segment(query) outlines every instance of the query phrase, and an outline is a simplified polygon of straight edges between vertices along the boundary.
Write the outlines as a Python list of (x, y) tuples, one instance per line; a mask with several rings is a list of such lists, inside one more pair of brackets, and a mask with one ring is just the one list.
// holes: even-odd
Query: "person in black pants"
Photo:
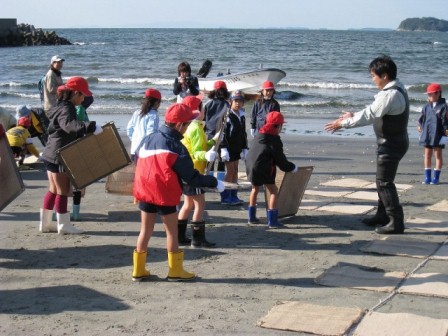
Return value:
[(372, 124), (377, 138), (377, 160), (376, 183), (379, 198), (377, 212), (373, 217), (364, 219), (364, 223), (370, 226), (377, 226), (375, 231), (380, 234), (402, 234), (404, 230), (404, 216), (394, 181), (400, 161), (408, 150), (409, 142), (407, 128), (409, 116), (409, 100), (405, 87), (397, 77), (397, 66), (390, 57), (384, 55), (374, 59), (369, 65), (369, 69), (372, 79), (380, 91), (375, 97), (374, 102), (363, 110), (356, 113), (346, 112), (339, 118), (325, 125), (325, 129), (332, 133), (341, 128), (352, 128)]

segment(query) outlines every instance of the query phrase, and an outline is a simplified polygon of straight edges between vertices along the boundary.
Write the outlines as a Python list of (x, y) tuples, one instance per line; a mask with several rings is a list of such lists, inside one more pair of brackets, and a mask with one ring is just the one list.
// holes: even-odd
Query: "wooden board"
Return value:
[(131, 161), (129, 156), (118, 133), (114, 123), (109, 123), (103, 126), (103, 133), (96, 135), (91, 134), (79, 139), (60, 149), (57, 153), (60, 161), (63, 165), (68, 174), (73, 185), (76, 189), (81, 189), (106, 176), (128, 165)]
[(0, 212), (22, 193), (25, 189), (23, 181), (19, 172), (12, 152), (8, 142), (3, 128), (0, 123)]
[[(277, 205), (278, 209), (278, 217), (284, 217), (295, 216), (298, 210), (305, 191), (313, 170), (314, 166), (310, 166), (306, 167), (299, 167), (298, 172), (296, 173), (285, 173), (277, 168), (276, 180), (275, 182), (279, 190)], [(266, 208), (268, 208), (268, 202), (270, 195), (269, 191), (265, 188), (265, 194)]]

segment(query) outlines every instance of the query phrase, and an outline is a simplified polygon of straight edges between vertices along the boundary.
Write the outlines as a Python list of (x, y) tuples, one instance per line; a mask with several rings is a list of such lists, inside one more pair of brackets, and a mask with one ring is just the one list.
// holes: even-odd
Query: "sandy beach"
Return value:
[[(194, 282), (174, 283), (164, 280), (168, 272), (165, 235), (162, 224), (158, 224), (149, 245), (147, 266), (151, 272), (150, 280), (139, 283), (131, 282), (132, 256), (140, 226), (139, 212), (130, 197), (105, 193), (105, 179), (88, 186), (81, 208), (82, 221), (74, 224), (86, 232), (82, 235), (64, 236), (38, 232), (39, 210), (47, 185), (46, 174), (38, 163), (33, 170), (21, 172), (27, 190), (0, 213), (0, 334), (7, 335), (287, 335), (291, 332), (258, 327), (256, 323), (280, 301), (298, 301), (324, 306), (357, 307), (363, 310), (371, 309), (387, 298), (390, 293), (344, 287), (321, 286), (314, 280), (324, 272), (339, 263), (377, 268), (386, 272), (412, 272), (424, 260), (414, 257), (368, 253), (359, 250), (371, 241), (383, 238), (361, 223), (362, 214), (347, 214), (309, 209), (299, 209), (297, 216), (284, 220), (285, 228), (268, 231), (264, 212), (258, 210), (263, 223), (256, 225), (247, 225), (247, 204), (235, 207), (221, 205), (215, 193), (207, 193), (207, 238), (218, 245), (213, 249), (185, 249), (185, 268), (198, 276)], [(334, 136), (305, 136), (288, 134), (282, 136), (287, 156), (300, 166), (315, 166), (307, 190), (316, 192), (323, 189), (322, 183), (343, 179), (360, 179), (375, 182), (375, 139)], [(422, 185), (423, 150), (414, 140), (400, 165), (396, 183), (412, 186), (400, 192), (406, 219), (422, 218), (447, 222), (447, 211), (428, 211), (428, 206), (447, 199), (448, 174), (445, 163), (440, 186)], [(384, 313), (408, 313), (436, 319), (447, 319), (448, 298), (398, 294), (374, 310)], [(440, 244), (447, 241), (447, 232), (430, 232), (409, 227), (402, 237)], [(304, 199), (325, 203), (337, 202), (349, 205), (375, 205), (376, 201), (304, 194)], [(448, 274), (448, 261), (430, 259), (417, 273), (434, 273)], [(240, 192), (239, 197), (247, 201), (249, 192)], [(259, 209), (264, 209), (264, 200), (259, 197)]]

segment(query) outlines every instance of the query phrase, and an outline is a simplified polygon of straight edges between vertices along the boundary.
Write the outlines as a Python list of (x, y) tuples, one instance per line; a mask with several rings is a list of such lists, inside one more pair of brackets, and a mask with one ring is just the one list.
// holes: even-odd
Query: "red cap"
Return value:
[(148, 98), (154, 98), (158, 100), (161, 100), (161, 93), (159, 91), (155, 89), (150, 88), (145, 91), (145, 97)]
[(277, 125), (284, 124), (284, 118), (282, 114), (280, 112), (276, 111), (272, 111), (268, 113), (266, 117), (266, 124), (273, 124)]
[(273, 82), (269, 81), (265, 81), (264, 83), (263, 81), (262, 88), (263, 89), (275, 89), (274, 84)]
[(427, 88), (426, 93), (427, 94), (438, 92), (442, 92), (442, 89), (440, 85), (436, 83), (434, 83), (430, 84)]
[(195, 119), (200, 115), (199, 111), (197, 111), (193, 112), (190, 107), (182, 103), (175, 103), (168, 107), (168, 108), (165, 115), (165, 122), (172, 123), (182, 123), (189, 122)]
[(81, 77), (72, 77), (66, 82), (65, 87), (66, 87), (74, 91), (77, 91), (81, 92), (84, 96), (92, 96), (92, 92), (89, 89), (88, 83), (87, 80)]
[(28, 117), (21, 117), (20, 119), (19, 117), (17, 124), (18, 126), (22, 126), (27, 128), (31, 126), (31, 119)]
[(198, 97), (194, 96), (187, 96), (182, 100), (182, 104), (184, 104), (191, 108), (193, 110), (191, 111), (195, 111), (198, 110), (201, 103), (201, 101)]
[(216, 81), (214, 84), (214, 90), (223, 89), (227, 89), (226, 83), (223, 81)]

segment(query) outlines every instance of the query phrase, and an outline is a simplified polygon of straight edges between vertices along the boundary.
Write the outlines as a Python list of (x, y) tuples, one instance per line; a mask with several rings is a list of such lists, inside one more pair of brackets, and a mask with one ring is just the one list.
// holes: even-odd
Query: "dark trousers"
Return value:
[(386, 211), (393, 212), (401, 208), (398, 195), (394, 181), (397, 171), (399, 163), (407, 151), (407, 148), (390, 148), (379, 146), (377, 152), (377, 160), (376, 183), (379, 199), (383, 204), (386, 210)]

